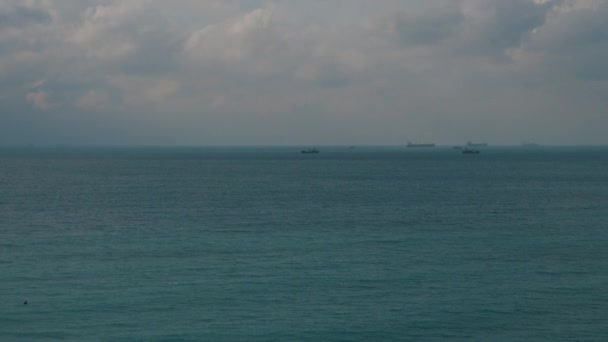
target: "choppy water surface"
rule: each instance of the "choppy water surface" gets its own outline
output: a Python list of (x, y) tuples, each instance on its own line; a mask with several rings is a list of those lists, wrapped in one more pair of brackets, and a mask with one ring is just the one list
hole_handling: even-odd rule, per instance
[(414, 150), (402, 148), (322, 148), (320, 155), (301, 155), (298, 148), (6, 148), (0, 149), (0, 335), (2, 341), (43, 340), (81, 340), (320, 341), (497, 340), (604, 341), (608, 336), (608, 148), (485, 148), (480, 155), (465, 155), (448, 148)]

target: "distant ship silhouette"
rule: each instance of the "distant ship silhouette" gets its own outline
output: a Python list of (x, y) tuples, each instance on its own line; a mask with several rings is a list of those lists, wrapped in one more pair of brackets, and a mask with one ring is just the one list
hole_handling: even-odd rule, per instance
[(308, 148), (310, 149), (305, 149), (301, 151), (301, 153), (308, 154), (318, 154), (320, 151), (316, 148)]
[(471, 147), (484, 147), (489, 145), (486, 143), (474, 143), (469, 140), (469, 142), (468, 140), (466, 146)]
[(433, 143), (413, 143), (409, 141), (407, 141), (407, 147), (410, 148), (430, 147), (435, 147), (435, 144)]

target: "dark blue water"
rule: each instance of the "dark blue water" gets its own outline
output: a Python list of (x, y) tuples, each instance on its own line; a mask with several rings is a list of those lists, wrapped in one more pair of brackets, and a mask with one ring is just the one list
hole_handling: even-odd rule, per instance
[(323, 148), (319, 155), (302, 155), (296, 148), (0, 148), (0, 341), (54, 340), (155, 341), (444, 341), (606, 341), (608, 337), (608, 148), (487, 148), (478, 155), (464, 155), (453, 149), (357, 148)]

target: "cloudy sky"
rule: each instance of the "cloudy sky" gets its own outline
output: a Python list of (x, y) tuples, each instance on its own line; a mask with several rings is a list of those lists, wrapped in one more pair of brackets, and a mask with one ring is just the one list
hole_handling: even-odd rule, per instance
[(44, 144), (129, 145), (246, 145), (404, 144), (405, 140), (454, 144), (472, 140), (498, 144), (540, 143), (545, 144), (608, 144), (608, 0), (171, 0), (0, 0), (0, 145)]

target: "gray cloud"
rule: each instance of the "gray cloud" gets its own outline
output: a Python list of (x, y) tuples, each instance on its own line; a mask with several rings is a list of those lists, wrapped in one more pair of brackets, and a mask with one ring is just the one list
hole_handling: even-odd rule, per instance
[(170, 3), (158, 0), (106, 1), (30, 1), (26, 7), (16, 0), (0, 5), (0, 110), (2, 144), (26, 143), (143, 144), (385, 144), (402, 143), (405, 138), (455, 144), (470, 139), (509, 144), (532, 140), (549, 143), (607, 143), (596, 127), (607, 124), (605, 99), (608, 92), (608, 30), (606, 1), (592, 0), (535, 1), (529, 0), (378, 0), (331, 0), (320, 2), (284, 1), (177, 1)]
[(16, 5), (5, 8), (0, 8), (0, 29), (5, 29), (11, 27), (20, 27), (35, 24), (49, 24), (52, 19), (49, 13), (41, 9), (35, 8), (31, 8), (20, 5)]
[(533, 55), (542, 58), (542, 67), (546, 69), (546, 73), (556, 75), (567, 73), (572, 73), (571, 77), (600, 81), (608, 81), (608, 24), (606, 20), (608, 16), (608, 3), (603, 1), (591, 2), (584, 3), (568, 2), (552, 14), (544, 26), (538, 29), (524, 48), (528, 52)]
[(410, 13), (406, 12), (391, 14), (388, 18), (384, 19), (385, 23), (385, 30), (396, 37), (398, 41), (405, 45), (421, 45), (438, 44), (443, 40), (456, 34), (460, 28), (464, 21), (464, 17), (458, 6), (453, 5), (439, 10), (435, 9), (426, 13)]
[(472, 49), (491, 54), (504, 54), (508, 49), (520, 47), (523, 41), (528, 37), (531, 32), (544, 24), (546, 17), (556, 3), (551, 1), (539, 3), (528, 0), (516, 0), (508, 1), (495, 0), (479, 2), (472, 1), (463, 6), (467, 20), (466, 36), (463, 42), (463, 48)]

